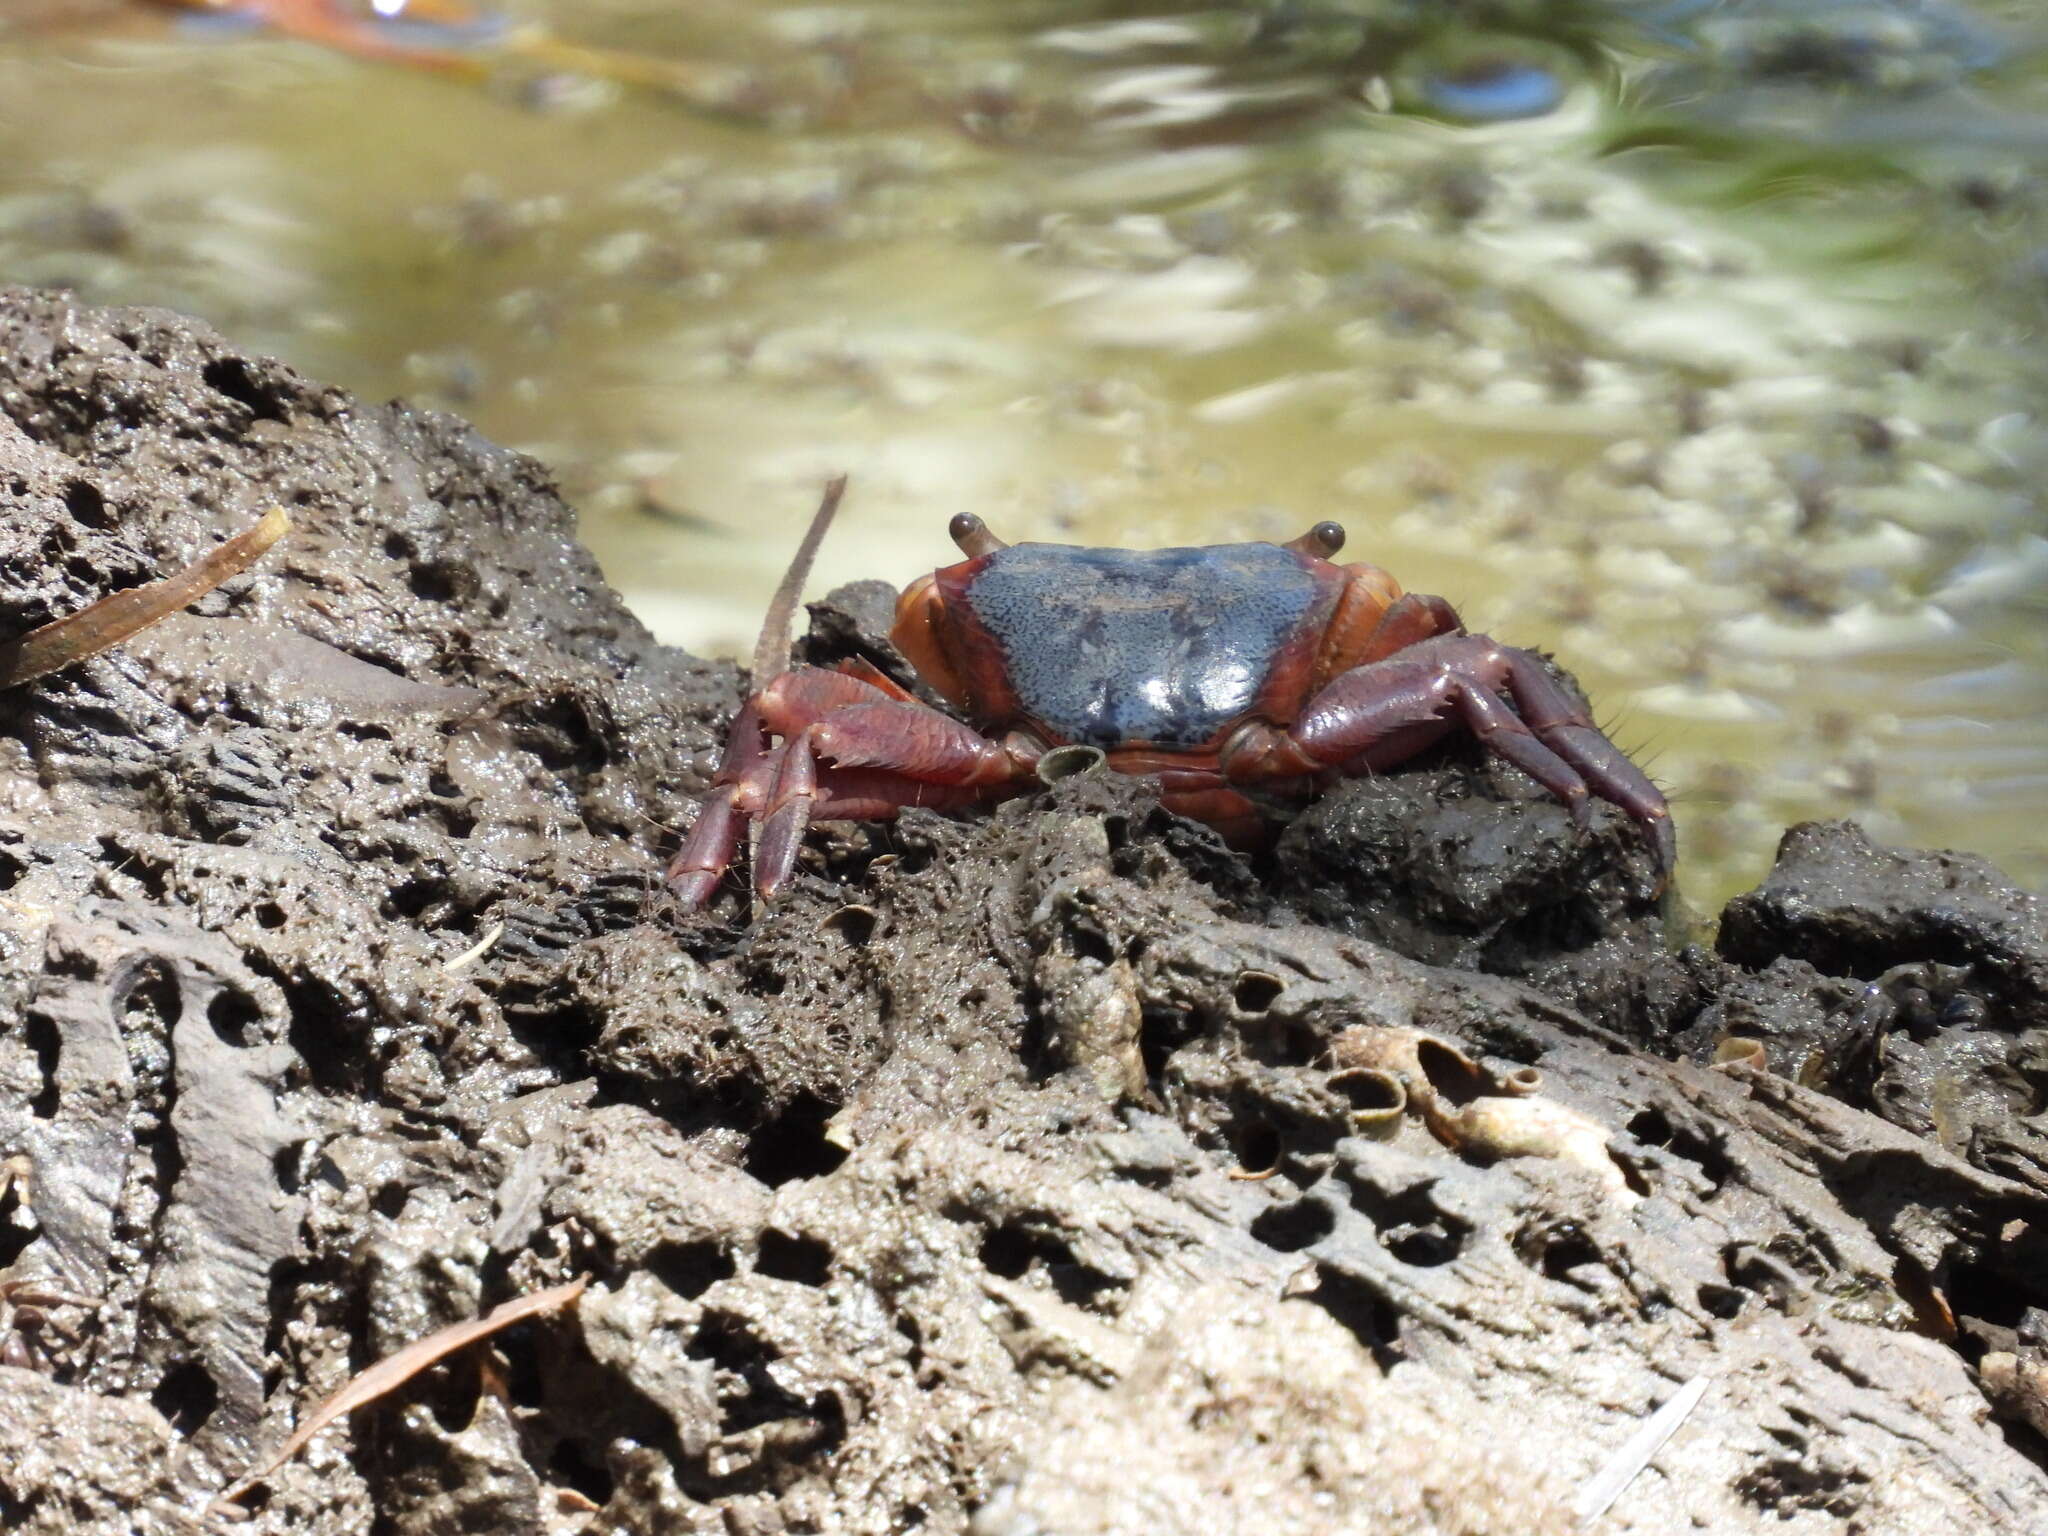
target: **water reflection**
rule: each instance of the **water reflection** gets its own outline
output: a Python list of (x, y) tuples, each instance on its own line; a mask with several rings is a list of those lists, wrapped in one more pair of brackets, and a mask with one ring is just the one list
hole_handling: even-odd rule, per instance
[[(2029, 879), (2048, 882), (2048, 844), (2021, 835), (2048, 809), (2048, 526), (2037, 331), (2045, 294), (2038, 52), (2027, 12), (1900, 4), (1296, 4), (1173, 11), (1060, 2), (822, 7), (617, 0), (503, 8), (561, 36), (560, 65), (510, 64), (483, 85), (382, 68), (281, 40), (0, 33), (0, 109), (17, 153), (0, 170), (0, 275), (76, 285), (93, 300), (172, 302), (355, 389), (453, 406), (556, 468), (614, 577), (665, 635), (740, 652), (824, 476), (851, 469), (856, 485), (820, 576), (907, 578), (949, 557), (945, 520), (970, 507), (1021, 536), (1149, 545), (1287, 536), (1326, 514), (1352, 528), (1355, 553), (1457, 603), (1475, 626), (1556, 650), (1677, 790), (1689, 885), (1704, 898), (1752, 877), (1788, 817), (1856, 813), (1880, 836), (1988, 848)], [(643, 59), (714, 87), (663, 92), (570, 69), (576, 48)]]

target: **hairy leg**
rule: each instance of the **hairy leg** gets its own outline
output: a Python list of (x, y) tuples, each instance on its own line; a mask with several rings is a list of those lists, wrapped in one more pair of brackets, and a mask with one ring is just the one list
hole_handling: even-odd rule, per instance
[[(1245, 728), (1223, 750), (1225, 776), (1246, 783), (1336, 769), (1351, 774), (1389, 768), (1438, 738), (1455, 723), (1464, 725), (1488, 748), (1532, 776), (1584, 823), (1589, 792), (1620, 806), (1643, 827), (1664, 870), (1675, 860), (1675, 844), (1663, 795), (1600, 731), (1531, 653), (1499, 645), (1485, 635), (1440, 635), (1341, 674), (1309, 701), (1296, 723), (1286, 731), (1259, 724)], [(1513, 709), (1501, 699), (1503, 689), (1516, 701)]]

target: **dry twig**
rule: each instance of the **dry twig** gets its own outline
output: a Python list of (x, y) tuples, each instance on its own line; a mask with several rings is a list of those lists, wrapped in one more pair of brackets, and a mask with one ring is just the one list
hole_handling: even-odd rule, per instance
[(13, 641), (0, 644), (0, 690), (29, 682), (121, 643), (147, 627), (184, 608), (218, 585), (247, 568), (283, 536), (290, 524), (282, 508), (273, 508), (252, 528), (230, 538), (180, 570), (153, 583), (113, 593), (78, 612), (50, 622)]
[(239, 1479), (222, 1492), (216, 1504), (232, 1504), (296, 1455), (315, 1435), (341, 1417), (380, 1398), (454, 1352), (531, 1317), (571, 1305), (578, 1300), (589, 1282), (582, 1279), (507, 1301), (483, 1317), (447, 1327), (409, 1345), (365, 1370), (314, 1411), (299, 1427), (271, 1460)]

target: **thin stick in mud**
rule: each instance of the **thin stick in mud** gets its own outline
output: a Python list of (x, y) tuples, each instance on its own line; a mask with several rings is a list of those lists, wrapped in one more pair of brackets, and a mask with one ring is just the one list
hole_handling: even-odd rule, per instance
[(229, 1485), (215, 1501), (216, 1506), (236, 1504), (253, 1486), (271, 1476), (321, 1431), (340, 1418), (383, 1397), (455, 1351), (493, 1335), (525, 1319), (573, 1305), (587, 1288), (587, 1279), (581, 1279), (506, 1301), (484, 1316), (455, 1324), (415, 1341), (361, 1372), (308, 1416), (271, 1459)]
[(289, 530), (289, 520), (281, 508), (273, 507), (255, 526), (227, 540), (178, 571), (155, 582), (111, 594), (74, 613), (44, 625), (15, 640), (0, 645), (0, 689), (25, 684), (107, 650), (192, 603), (229, 578), (248, 568)]

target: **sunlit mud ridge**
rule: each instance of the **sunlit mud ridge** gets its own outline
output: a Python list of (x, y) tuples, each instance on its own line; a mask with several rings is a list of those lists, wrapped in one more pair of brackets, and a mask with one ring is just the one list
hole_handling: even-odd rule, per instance
[[(709, 782), (743, 675), (656, 643), (601, 580), (544, 468), (448, 416), (359, 402), (163, 311), (99, 310), (20, 290), (0, 294), (0, 641), (190, 563), (280, 505), (292, 529), (259, 563), (127, 642), (0, 695), (0, 1434), (0, 1519), (22, 1532), (190, 1531), (238, 1476), (250, 1532), (489, 1531), (1403, 1532), (2034, 1533), (2044, 1501), (2048, 1151), (2031, 1117), (2048, 1041), (2048, 938), (2039, 904), (1971, 857), (1888, 852), (1837, 823), (1794, 828), (1771, 879), (1724, 915), (1716, 944), (1682, 944), (1625, 815), (1604, 806), (1588, 832), (1515, 771), (1454, 750), (1328, 796), (1269, 854), (1249, 859), (1160, 807), (1143, 780), (1078, 776), (979, 816), (815, 829), (779, 906), (682, 913), (658, 878)], [(291, 1434), (366, 1367), (523, 1297), (535, 1313), (293, 1447)], [(802, 655), (821, 662), (880, 645), (891, 593), (871, 583), (817, 603)]]

